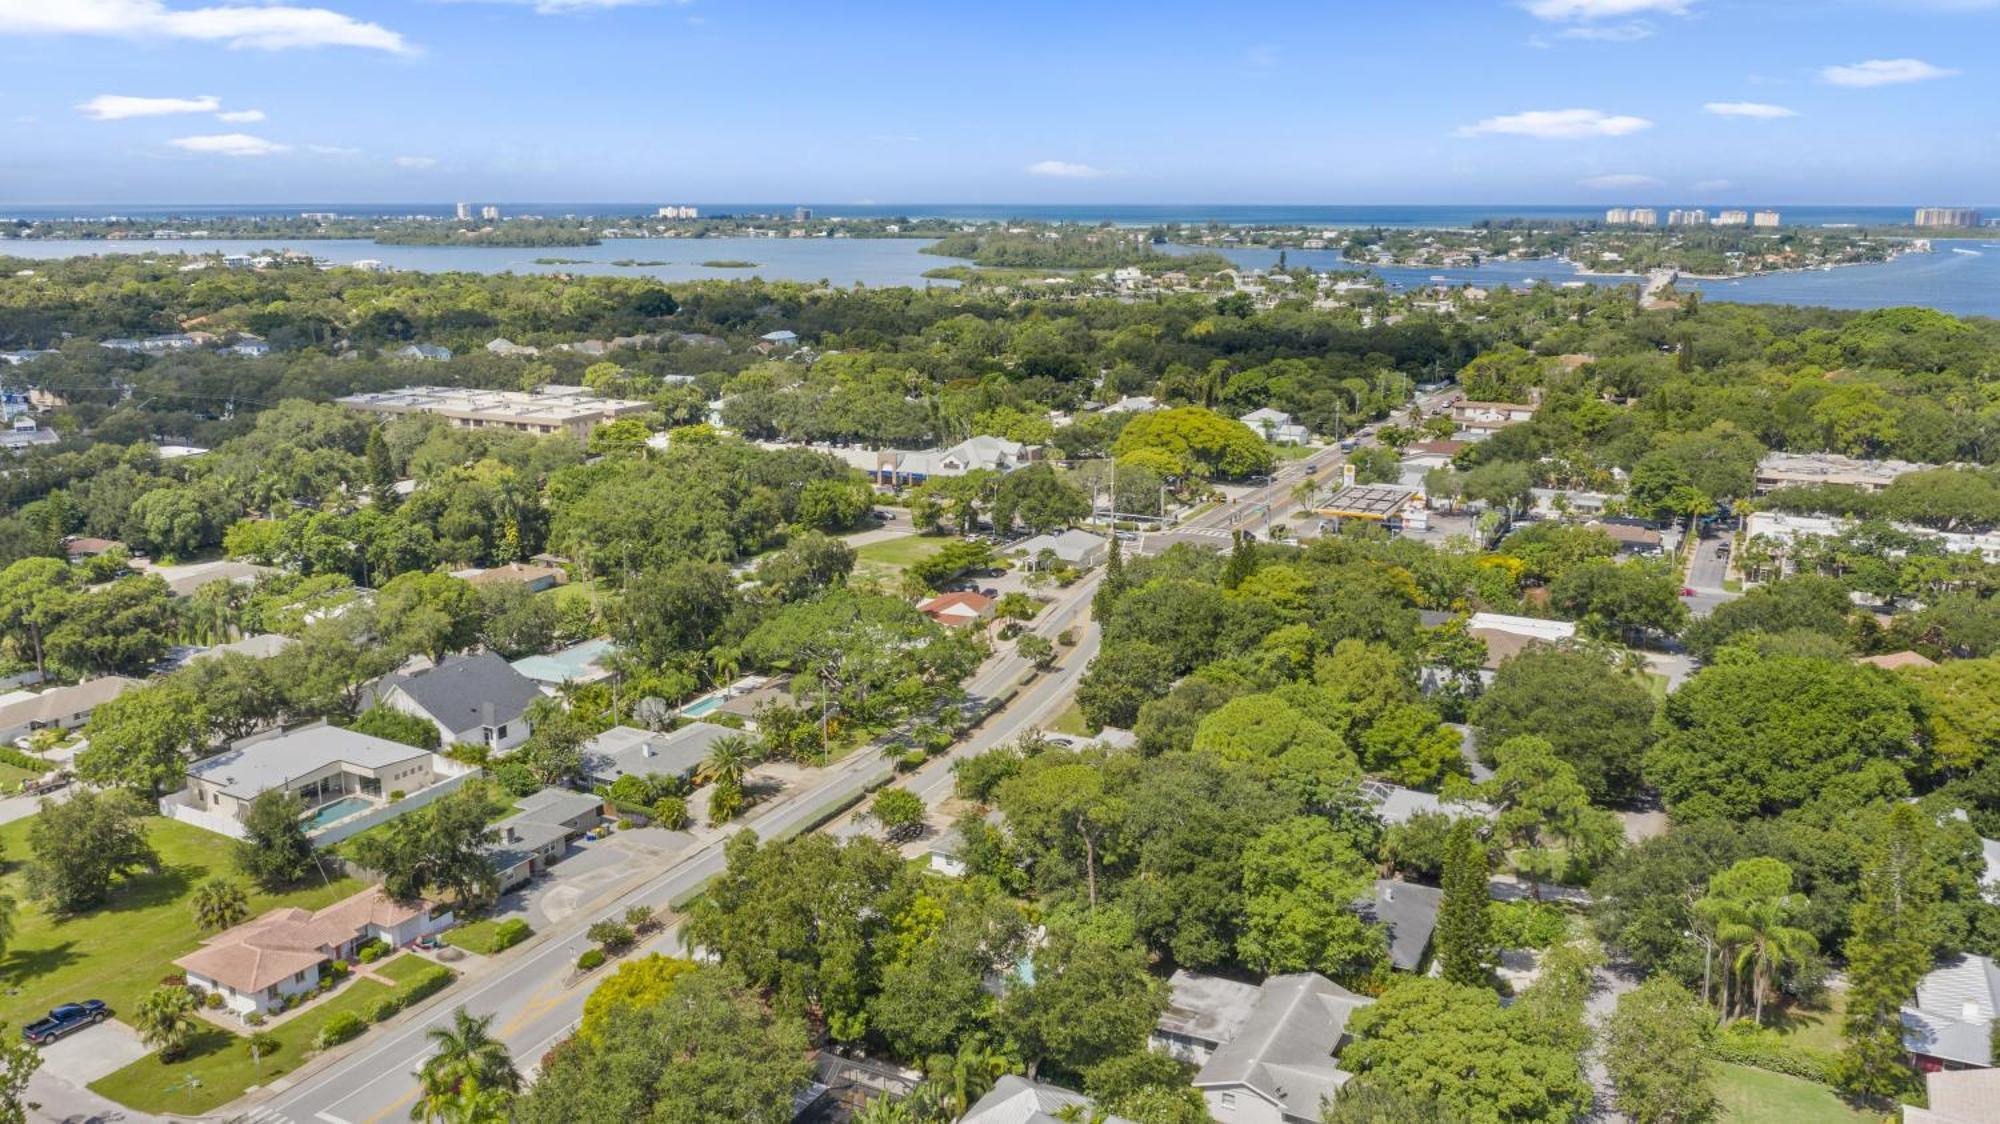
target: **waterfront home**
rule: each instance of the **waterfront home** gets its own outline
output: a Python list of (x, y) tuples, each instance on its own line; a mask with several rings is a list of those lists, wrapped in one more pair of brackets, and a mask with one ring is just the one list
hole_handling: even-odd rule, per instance
[(396, 902), (376, 886), (316, 911), (293, 907), (277, 909), (211, 937), (200, 948), (172, 962), (185, 973), (188, 987), (198, 993), (220, 995), (223, 1006), (241, 1016), (268, 1015), (282, 1008), (288, 996), (312, 994), (329, 964), (353, 958), (360, 946), (379, 940), (397, 948), (447, 928), (454, 922), (451, 912), (438, 913), (429, 901)]

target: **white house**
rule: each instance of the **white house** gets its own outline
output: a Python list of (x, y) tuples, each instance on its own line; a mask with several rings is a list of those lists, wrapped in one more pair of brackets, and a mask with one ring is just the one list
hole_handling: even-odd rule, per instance
[(118, 676), (105, 676), (72, 686), (55, 688), (0, 706), (0, 742), (7, 742), (42, 728), (74, 729), (85, 724), (96, 706), (141, 685), (139, 680)]
[(1302, 445), (1310, 442), (1310, 433), (1304, 425), (1298, 423), (1287, 413), (1266, 407), (1242, 416), (1239, 420), (1270, 442), (1281, 445)]
[(466, 742), (485, 745), (496, 752), (514, 748), (526, 740), (531, 730), (525, 715), (528, 706), (543, 696), (537, 685), (493, 652), (454, 656), (433, 667), (384, 677), (371, 690), (373, 701), (433, 722), (445, 743)]
[(1323, 1102), (1334, 1097), (1352, 1075), (1336, 1066), (1336, 1056), (1347, 1040), (1346, 1023), (1353, 1013), (1375, 1001), (1351, 992), (1314, 972), (1273, 976), (1256, 986), (1180, 970), (1169, 980), (1170, 1002), (1154, 1031), (1152, 1047), (1199, 1068), (1192, 1082), (1201, 1091), (1211, 1117), (1223, 1124), (1318, 1124)]
[(379, 939), (396, 948), (448, 927), (454, 919), (448, 911), (434, 916), (429, 901), (395, 902), (377, 886), (314, 912), (295, 907), (276, 910), (210, 938), (197, 950), (173, 962), (185, 972), (189, 988), (221, 996), (224, 1006), (240, 1015), (268, 1014), (282, 1006), (287, 996), (313, 992), (326, 964), (353, 956), (359, 946)]
[(1051, 1124), (1064, 1119), (1096, 1121), (1102, 1124), (1133, 1124), (1125, 1118), (1097, 1113), (1089, 1098), (1065, 1088), (1011, 1074), (1000, 1077), (991, 1090), (977, 1101), (960, 1120), (958, 1124)]
[(1049, 551), (1059, 563), (1079, 569), (1086, 569), (1103, 561), (1108, 553), (1109, 541), (1101, 536), (1072, 528), (1055, 535), (1038, 535), (1012, 547), (1012, 552), (1022, 554), (1032, 566), (1044, 550)]
[(243, 821), (256, 798), (267, 791), (284, 790), (298, 795), (310, 814), (306, 825), (310, 834), (332, 827), (336, 823), (387, 808), (413, 809), (429, 801), (406, 799), (478, 770), (424, 749), (323, 724), (243, 739), (221, 753), (197, 761), (188, 768), (186, 787), (160, 800), (161, 814), (233, 837), (244, 837)]

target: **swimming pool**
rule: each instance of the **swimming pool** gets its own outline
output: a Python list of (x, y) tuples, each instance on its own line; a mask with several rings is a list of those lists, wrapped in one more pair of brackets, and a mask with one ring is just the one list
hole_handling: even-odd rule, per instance
[(364, 797), (356, 796), (348, 796), (321, 806), (304, 819), (305, 830), (309, 833), (328, 826), (337, 821), (373, 807), (375, 802)]
[(678, 713), (682, 716), (692, 718), (702, 717), (720, 708), (726, 700), (722, 695), (714, 694), (698, 700), (681, 709)]

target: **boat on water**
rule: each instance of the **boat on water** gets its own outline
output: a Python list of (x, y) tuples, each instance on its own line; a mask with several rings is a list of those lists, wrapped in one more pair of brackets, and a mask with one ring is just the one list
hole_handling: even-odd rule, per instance
[(1952, 247), (1953, 253), (1971, 256), (1983, 256), (1982, 251), (1956, 247)]

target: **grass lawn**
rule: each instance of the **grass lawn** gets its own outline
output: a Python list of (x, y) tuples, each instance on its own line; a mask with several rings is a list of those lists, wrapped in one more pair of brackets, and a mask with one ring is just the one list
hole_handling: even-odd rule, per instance
[(1307, 459), (1321, 451), (1318, 447), (1294, 445), (1282, 445), (1267, 443), (1267, 447), (1278, 461), (1298, 461)]
[(953, 540), (948, 536), (910, 535), (868, 544), (857, 549), (857, 569), (896, 576), (904, 569), (941, 551)]
[(153, 816), (145, 821), (149, 838), (163, 860), (160, 873), (140, 873), (114, 886), (109, 902), (92, 912), (58, 921), (27, 896), (24, 867), (31, 853), (26, 839), (35, 816), (0, 826), (0, 847), (4, 847), (0, 890), (19, 901), (15, 931), (0, 962), (6, 993), (0, 997), (0, 1017), (16, 1028), (60, 1003), (95, 998), (106, 1000), (120, 1015), (129, 1013), (142, 995), (175, 971), (170, 962), (200, 945), (187, 902), (193, 887), (212, 875), (232, 877), (250, 891), (248, 903), (252, 918), (278, 906), (317, 908), (360, 891), (362, 884), (349, 878), (276, 896), (257, 891), (235, 871), (232, 855), (234, 840), (173, 820)]
[(1725, 1124), (1878, 1124), (1882, 1117), (1853, 1109), (1829, 1088), (1803, 1079), (1733, 1064), (1716, 1064), (1717, 1093), (1721, 1108), (1718, 1119)]
[(47, 772), (47, 770), (31, 770), (0, 761), (0, 792), (14, 792), (23, 781), (35, 779)]
[(1051, 732), (1082, 737), (1091, 737), (1090, 732), (1078, 705), (1072, 702), (1051, 721), (1047, 728)]
[(487, 918), (452, 928), (441, 936), (445, 943), (482, 955), (491, 955), (493, 936), (500, 923), (499, 919)]
[(1663, 674), (1644, 671), (1641, 675), (1647, 688), (1652, 695), (1656, 703), (1663, 703), (1669, 693), (1670, 687), (1669, 677)]
[(368, 979), (350, 979), (325, 1003), (268, 1031), (281, 1043), (277, 1052), (254, 1064), (241, 1036), (207, 1025), (190, 1051), (181, 1061), (165, 1063), (152, 1054), (90, 1084), (91, 1090), (136, 1109), (152, 1113), (204, 1114), (241, 1096), (250, 1088), (297, 1068), (308, 1058), (321, 1028), (338, 1012), (351, 1012), (366, 1020), (380, 1001), (409, 988), (408, 976), (432, 966), (418, 957), (405, 955), (383, 965), (399, 983), (394, 989)]
[(1841, 1031), (1847, 999), (1845, 989), (1827, 988), (1817, 1009), (1794, 1005), (1775, 1017), (1768, 1016), (1772, 1027), (1780, 1033), (1787, 1045), (1829, 1054), (1838, 1054), (1846, 1046)]
[(385, 961), (379, 961), (370, 967), (370, 971), (393, 981), (400, 986), (438, 966), (434, 961), (406, 952)]

